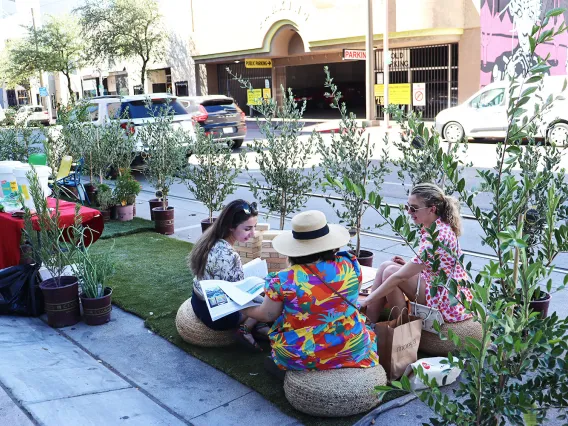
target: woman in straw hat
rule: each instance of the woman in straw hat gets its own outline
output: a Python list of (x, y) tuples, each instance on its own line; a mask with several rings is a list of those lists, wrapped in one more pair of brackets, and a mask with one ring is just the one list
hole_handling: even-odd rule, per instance
[[(384, 262), (379, 268), (371, 292), (367, 298), (361, 302), (361, 307), (367, 307), (366, 313), (371, 321), (376, 321), (387, 302), (391, 306), (406, 306), (404, 295), (412, 301), (440, 310), (445, 322), (460, 322), (472, 317), (461, 304), (452, 304), (450, 300), (448, 290), (442, 287), (438, 288), (436, 295), (432, 296), (430, 290), (433, 281), (440, 272), (433, 270), (434, 259), (424, 253), (433, 247), (428, 229), (435, 223), (439, 248), (435, 251), (440, 262), (439, 268), (444, 271), (445, 275), (459, 282), (469, 278), (458, 260), (462, 255), (457, 238), (461, 233), (461, 220), (458, 201), (454, 197), (448, 196), (437, 186), (431, 183), (424, 183), (413, 186), (405, 208), (415, 224), (420, 225), (421, 240), (417, 255), (408, 262), (396, 255), (391, 261)], [(459, 287), (460, 292), (469, 300), (473, 299), (471, 293), (467, 288)]]
[(206, 304), (200, 282), (202, 280), (222, 280), (232, 282), (240, 281), (244, 279), (243, 269), (239, 254), (234, 250), (233, 245), (237, 242), (245, 242), (254, 236), (258, 213), (256, 203), (249, 203), (241, 199), (237, 199), (226, 205), (216, 220), (197, 242), (189, 256), (189, 265), (195, 277), (191, 302), (195, 315), (208, 327), (217, 331), (236, 329), (238, 341), (247, 347), (256, 351), (263, 351), (255, 340), (252, 333), (261, 338), (263, 333), (265, 338), (269, 327), (265, 324), (258, 323), (254, 319), (248, 318), (238, 311), (215, 321), (212, 320)]
[(273, 360), (280, 370), (320, 370), (350, 367), (372, 367), (378, 365), (378, 356), (376, 352), (376, 340), (373, 331), (366, 328), (364, 319), (355, 307), (362, 279), (360, 267), (356, 259), (346, 252), (335, 252), (349, 242), (350, 236), (347, 230), (341, 226), (328, 224), (324, 214), (319, 211), (308, 211), (296, 215), (292, 220), (292, 231), (277, 236), (273, 241), (273, 247), (276, 251), (289, 257), (290, 267), (277, 273), (275, 277), (266, 284), (263, 305), (243, 310), (245, 314), (260, 321), (276, 321), (269, 333)]

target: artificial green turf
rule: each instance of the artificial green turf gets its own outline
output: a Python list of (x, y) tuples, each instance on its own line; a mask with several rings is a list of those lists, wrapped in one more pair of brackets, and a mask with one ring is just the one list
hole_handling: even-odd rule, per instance
[(308, 426), (330, 425), (335, 426), (352, 425), (365, 414), (337, 419), (312, 417), (296, 411), (285, 398), (282, 382), (267, 373), (263, 367), (263, 360), (269, 353), (269, 346), (264, 343), (264, 353), (251, 353), (237, 346), (222, 348), (204, 348), (191, 345), (185, 342), (179, 337), (175, 325), (175, 316), (180, 305), (191, 296), (192, 284), (192, 277), (186, 265), (186, 258), (192, 247), (192, 244), (153, 233), (146, 232), (98, 242), (93, 246), (93, 250), (102, 252), (114, 245), (113, 249), (117, 267), (117, 272), (111, 283), (113, 290), (113, 303), (145, 320), (145, 325), (153, 331), (181, 348), (190, 354), (216, 368), (255, 390), (278, 407), (285, 413), (296, 418)]
[(105, 222), (105, 225), (101, 239), (105, 239), (128, 235), (137, 233), (150, 231), (154, 229), (155, 226), (153, 221), (136, 217), (134, 217), (133, 220), (124, 222), (117, 221), (113, 221)]

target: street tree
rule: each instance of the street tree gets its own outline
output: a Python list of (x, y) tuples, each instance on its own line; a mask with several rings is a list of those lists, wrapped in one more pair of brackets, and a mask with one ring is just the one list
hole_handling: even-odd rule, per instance
[(74, 10), (78, 14), (84, 37), (88, 42), (87, 52), (92, 63), (99, 63), (106, 60), (111, 63), (121, 60), (138, 59), (141, 63), (141, 85), (144, 91), (144, 87), (148, 65), (161, 59), (165, 51), (165, 47), (168, 36), (163, 25), (162, 17), (159, 11), (157, 2), (153, 0), (87, 0), (84, 5)]
[(45, 25), (37, 29), (32, 26), (26, 27), (26, 35), (22, 38), (11, 43), (8, 47), (6, 56), (1, 67), (2, 77), (9, 86), (14, 86), (44, 71), (51, 72), (61, 72), (66, 76), (68, 89), (70, 96), (73, 92), (71, 84), (71, 75), (73, 71), (82, 67), (85, 63), (83, 54), (85, 47), (77, 20), (73, 16), (66, 15), (59, 17), (50, 17)]

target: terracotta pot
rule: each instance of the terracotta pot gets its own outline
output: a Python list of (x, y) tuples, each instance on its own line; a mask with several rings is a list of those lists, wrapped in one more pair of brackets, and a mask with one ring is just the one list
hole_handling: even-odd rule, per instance
[(108, 210), (102, 210), (100, 211), (103, 218), (104, 222), (106, 222), (110, 221), (111, 217), (111, 213), (110, 209)]
[(153, 210), (154, 217), (155, 227), (156, 232), (166, 235), (172, 235), (174, 232), (174, 207), (167, 207), (165, 211), (162, 207), (154, 207)]
[(133, 209), (133, 205), (127, 205), (125, 206), (116, 206), (118, 222), (119, 221), (130, 221), (133, 219), (134, 215)]
[(74, 325), (80, 320), (80, 310), (78, 292), (78, 281), (76, 277), (70, 276), (63, 276), (58, 279), (51, 278), (43, 281), (40, 285), (44, 298), (45, 309), (49, 325), (56, 328)]
[[(365, 250), (360, 249), (360, 253), (358, 257), (357, 255), (357, 258), (360, 264), (364, 266), (372, 267), (374, 255), (372, 252)], [(354, 255), (356, 253), (352, 250), (348, 252)]]
[[(153, 209), (154, 208), (164, 207), (163, 206), (162, 200), (158, 199), (159, 198), (149, 199), (150, 213), (150, 218), (153, 222), (154, 218), (154, 214)], [(166, 200), (166, 207), (168, 207), (168, 200)]]
[(208, 218), (201, 221), (201, 225), (202, 233), (206, 231), (213, 223), (216, 219), (215, 217), (214, 217), (211, 222)]
[(112, 308), (111, 300), (112, 296), (112, 288), (106, 287), (104, 291), (104, 296), (100, 298), (87, 298), (81, 295), (81, 302), (83, 309), (83, 316), (84, 322), (88, 325), (101, 325), (110, 321)]
[(548, 316), (548, 310), (551, 298), (551, 295), (542, 291), (540, 292), (541, 296), (540, 300), (531, 301), (529, 304), (530, 309), (535, 312), (540, 312), (540, 318), (543, 319)]

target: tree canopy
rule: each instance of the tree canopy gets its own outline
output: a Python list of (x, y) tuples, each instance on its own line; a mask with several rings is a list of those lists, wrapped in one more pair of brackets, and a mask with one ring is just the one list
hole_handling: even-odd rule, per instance
[(3, 78), (10, 87), (20, 84), (43, 71), (52, 72), (61, 72), (66, 76), (69, 94), (72, 95), (71, 76), (73, 71), (83, 66), (85, 62), (84, 55), (85, 46), (80, 35), (80, 28), (76, 19), (69, 15), (60, 17), (50, 17), (45, 25), (36, 29), (32, 26), (26, 27), (26, 34), (23, 38), (11, 41), (7, 47), (6, 54), (3, 59), (0, 72)]
[(163, 57), (167, 36), (157, 2), (153, 0), (87, 0), (85, 4), (74, 11), (78, 14), (84, 37), (87, 41), (89, 58), (94, 62), (106, 60), (112, 63), (117, 60), (138, 58), (141, 62), (141, 83), (143, 89), (145, 81), (148, 64), (159, 60)]

